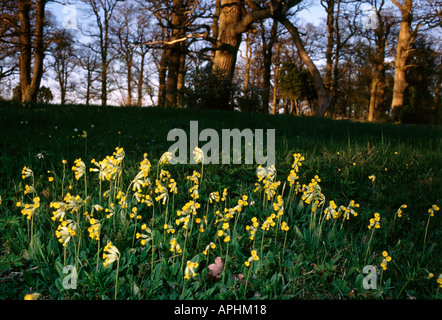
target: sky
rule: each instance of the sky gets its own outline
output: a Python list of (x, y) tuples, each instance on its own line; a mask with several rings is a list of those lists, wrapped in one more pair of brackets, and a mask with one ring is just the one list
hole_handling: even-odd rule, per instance
[[(70, 1), (71, 5), (66, 5), (56, 2), (52, 2), (47, 5), (47, 9), (51, 11), (60, 27), (80, 32), (79, 30), (88, 25), (87, 14), (88, 16), (87, 8), (78, 0)], [(321, 19), (325, 17), (325, 11), (318, 1), (310, 1), (311, 5), (307, 8), (298, 13), (297, 17), (298, 17), (307, 22), (315, 24), (319, 23)], [(56, 82), (47, 75), (41, 84), (51, 88), (54, 96), (54, 103), (59, 102), (59, 96)], [(110, 101), (109, 104), (115, 104)]]

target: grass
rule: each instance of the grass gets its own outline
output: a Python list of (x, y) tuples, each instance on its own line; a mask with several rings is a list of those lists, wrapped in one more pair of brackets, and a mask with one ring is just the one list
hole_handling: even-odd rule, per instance
[[(438, 299), (442, 298), (437, 278), (442, 273), (440, 211), (430, 217), (428, 210), (434, 205), (440, 206), (442, 162), (440, 127), (411, 126), (264, 115), (215, 111), (68, 106), (36, 106), (25, 108), (4, 103), (0, 108), (0, 197), (0, 236), (2, 245), (0, 256), (0, 299), (22, 299), (26, 294), (37, 292), (45, 299), (288, 299)], [(167, 141), (167, 133), (174, 128), (189, 129), (190, 120), (198, 120), (199, 129), (276, 129), (276, 162), (275, 195), (269, 201), (262, 191), (254, 192), (257, 180), (256, 165), (205, 165), (203, 173), (201, 165), (159, 165), (158, 160), (173, 142)], [(86, 201), (78, 205), (78, 211), (67, 215), (76, 225), (75, 235), (64, 248), (54, 233), (62, 222), (51, 220), (53, 209), (49, 204), (63, 201), (68, 191)], [(115, 182), (99, 181), (97, 172), (89, 172), (92, 158), (99, 161), (112, 154), (117, 146), (124, 149), (124, 161), (117, 166), (123, 173)], [(287, 182), (295, 152), (305, 157), (299, 170), (299, 183), (307, 190), (315, 187), (314, 177), (318, 175), (320, 190), (314, 196), (326, 198), (323, 204), (308, 203)], [(134, 200), (131, 182), (138, 172), (145, 152), (151, 165), (149, 175), (152, 185), (141, 189), (153, 199), (152, 207)], [(188, 228), (176, 224), (177, 214), (192, 198), (189, 190), (195, 183), (187, 179), (194, 171), (204, 175), (198, 181), (199, 198), (194, 200), (200, 204), (196, 215), (189, 215)], [(168, 194), (168, 202), (155, 201), (155, 182), (163, 168), (177, 182), (178, 194)], [(331, 200), (349, 210), (351, 200), (360, 207), (352, 207), (358, 214), (345, 221), (342, 216), (326, 219)], [(376, 289), (363, 287), (366, 264), (377, 266)], [(27, 220), (16, 202), (33, 204), (34, 196), (41, 198), (32, 220)], [(118, 259), (104, 267), (102, 255), (109, 240), (118, 250)], [(86, 174), (77, 181), (71, 168), (79, 157), (86, 164)], [(219, 255), (225, 264), (219, 278), (213, 276), (209, 268)], [(101, 223), (99, 241), (89, 238), (92, 217)], [(73, 289), (63, 284), (71, 275), (65, 266), (75, 266), (78, 278)], [(228, 190), (226, 201), (209, 203), (210, 192)], [(271, 218), (279, 194), (285, 202), (283, 216)], [(223, 214), (224, 207), (233, 209), (244, 196), (247, 204), (230, 216)], [(106, 209), (116, 208), (116, 214), (107, 219), (104, 211), (92, 210), (97, 203)], [(367, 229), (375, 212), (380, 214), (380, 228)], [(185, 278), (187, 262), (198, 263), (189, 279)], [(254, 241), (249, 238), (254, 216), (259, 223)], [(21, 173), (24, 165), (32, 169), (33, 176), (22, 180)], [(172, 237), (176, 238), (182, 252), (169, 251)], [(385, 271), (381, 267), (385, 250), (391, 258)], [(25, 185), (35, 186), (35, 194), (24, 194)], [(276, 223), (265, 231), (260, 228), (266, 220)], [(175, 229), (175, 234), (165, 232), (164, 223)], [(129, 218), (135, 206), (140, 219)], [(396, 213), (402, 204), (407, 204), (400, 218)], [(202, 253), (212, 241), (216, 247)], [(289, 227), (288, 231), (280, 230), (284, 221)], [(101, 194), (108, 189), (112, 191), (107, 198)], [(126, 202), (117, 194), (124, 191)], [(250, 267), (243, 264), (250, 258)]]

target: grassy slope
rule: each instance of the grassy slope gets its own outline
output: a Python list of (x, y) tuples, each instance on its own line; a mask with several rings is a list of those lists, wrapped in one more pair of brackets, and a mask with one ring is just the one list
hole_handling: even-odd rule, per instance
[[(153, 163), (173, 144), (166, 140), (168, 131), (174, 128), (188, 129), (190, 120), (198, 120), (200, 132), (204, 127), (219, 130), (225, 128), (276, 129), (276, 150), (278, 178), (284, 180), (290, 169), (293, 152), (301, 152), (307, 158), (301, 170), (301, 182), (307, 183), (316, 174), (320, 176), (322, 189), (328, 201), (333, 199), (337, 203), (346, 205), (351, 198), (361, 204), (360, 213), (365, 222), (360, 222), (360, 227), (365, 228), (366, 222), (373, 212), (379, 212), (391, 220), (398, 207), (405, 202), (408, 206), (408, 221), (399, 231), (405, 246), (413, 246), (413, 233), (421, 234), (426, 222), (426, 211), (434, 202), (440, 206), (442, 162), (442, 136), (440, 128), (360, 123), (322, 119), (228, 113), (217, 111), (124, 108), (72, 106), (45, 106), (26, 109), (2, 104), (0, 108), (0, 193), (4, 199), (15, 199), (22, 166), (26, 165), (33, 168), (37, 176), (44, 178), (47, 170), (61, 171), (61, 159), (67, 159), (70, 164), (79, 156), (88, 164), (92, 158), (101, 159), (112, 152), (116, 146), (123, 146), (126, 152), (126, 167), (136, 166), (145, 151)], [(208, 165), (204, 172), (208, 176), (207, 189), (228, 187), (239, 195), (255, 183), (255, 165)], [(440, 268), (440, 238), (440, 213), (433, 222), (429, 237), (436, 247), (432, 254), (432, 266)], [(377, 177), (375, 186), (369, 181), (368, 176), (373, 174)], [(87, 130), (87, 141), (78, 135)], [(43, 153), (44, 159), (37, 159), (37, 153)], [(172, 168), (179, 174), (183, 167)]]
[[(306, 158), (306, 166), (303, 172), (308, 180), (317, 174), (321, 177), (323, 187), (331, 198), (339, 197), (356, 198), (377, 210), (396, 208), (404, 202), (412, 201), (420, 207), (427, 207), (440, 198), (442, 161), (442, 137), (440, 128), (400, 126), (320, 119), (228, 113), (215, 111), (156, 109), (82, 107), (78, 106), (68, 107), (51, 106), (38, 109), (26, 110), (2, 106), (0, 110), (0, 120), (3, 124), (0, 130), (1, 188), (9, 188), (13, 179), (18, 178), (23, 165), (37, 167), (42, 165), (36, 156), (41, 152), (45, 157), (45, 164), (60, 167), (61, 159), (68, 159), (71, 163), (75, 158), (82, 157), (88, 162), (92, 158), (100, 159), (111, 152), (117, 146), (122, 146), (129, 155), (130, 160), (138, 162), (146, 151), (153, 162), (173, 144), (167, 141), (167, 133), (174, 128), (182, 128), (188, 132), (189, 121), (198, 119), (199, 131), (205, 128), (215, 128), (219, 133), (222, 128), (276, 129), (276, 149), (277, 167), (284, 174), (288, 173), (292, 152), (301, 152)], [(243, 165), (240, 173), (254, 178), (254, 166)], [(378, 192), (372, 192), (368, 175), (377, 175)], [(77, 136), (87, 130), (87, 155), (85, 155), (85, 140)], [(226, 166), (213, 166), (214, 171), (227, 170)]]

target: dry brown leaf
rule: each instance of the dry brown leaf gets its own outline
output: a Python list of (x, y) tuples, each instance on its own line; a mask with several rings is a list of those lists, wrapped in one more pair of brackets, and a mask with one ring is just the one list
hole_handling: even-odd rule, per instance
[(208, 267), (210, 271), (208, 272), (208, 276), (216, 279), (220, 279), (219, 278), (224, 266), (224, 262), (223, 262), (221, 257), (217, 256), (214, 261), (215, 263), (209, 265)]
[(243, 274), (234, 274), (233, 277), (235, 281), (239, 281), (243, 284), (247, 283), (246, 282), (245, 278)]

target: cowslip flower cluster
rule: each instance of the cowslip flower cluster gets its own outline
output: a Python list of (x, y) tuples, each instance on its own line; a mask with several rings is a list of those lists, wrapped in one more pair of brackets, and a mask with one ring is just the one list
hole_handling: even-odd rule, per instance
[(371, 229), (373, 227), (377, 229), (380, 228), (380, 220), (381, 218), (379, 213), (374, 213), (374, 218), (372, 218), (369, 220), (370, 224), (368, 225), (368, 229)]
[(148, 242), (152, 240), (152, 232), (150, 228), (148, 228), (146, 224), (144, 224), (141, 226), (141, 230), (145, 231), (147, 233), (136, 233), (136, 238), (139, 239), (141, 238), (140, 244), (144, 246), (147, 242)]
[(16, 203), (16, 206), (22, 208), (21, 212), (29, 221), (34, 216), (35, 212), (40, 206), (40, 197), (34, 197), (33, 199), (33, 203), (31, 204), (24, 204), (20, 202), (20, 201)]
[(74, 165), (72, 168), (72, 169), (74, 172), (76, 180), (78, 180), (84, 175), (86, 171), (86, 167), (85, 163), (80, 159), (82, 158), (79, 158), (74, 161)]
[(170, 246), (171, 244), (170, 250), (171, 252), (175, 252), (180, 253), (182, 252), (182, 250), (180, 246), (177, 242), (176, 238), (172, 238), (170, 241)]
[(431, 208), (428, 209), (428, 213), (430, 214), (430, 217), (433, 217), (435, 213), (436, 212), (440, 210), (440, 208), (435, 204), (433, 204)]
[(102, 160), (98, 163), (94, 158), (90, 162), (99, 168), (90, 168), (90, 172), (99, 172), (99, 179), (108, 181), (115, 180), (116, 177), (121, 175), (122, 171), (122, 163), (124, 159), (125, 155), (124, 148), (116, 147), (114, 152), (113, 152), (112, 156), (107, 156)]
[(204, 255), (208, 255), (208, 253), (209, 249), (210, 249), (214, 250), (216, 247), (215, 243), (211, 242), (210, 241), (209, 245), (206, 246), (204, 251), (203, 252)]
[(187, 261), (187, 263), (186, 265), (184, 279), (191, 279), (189, 278), (194, 277), (197, 275), (195, 271), (196, 268), (198, 268), (199, 264), (196, 262)]
[(118, 249), (111, 243), (113, 242), (108, 242), (104, 249), (103, 248), (104, 254), (103, 252), (102, 258), (105, 260), (103, 264), (106, 267), (116, 261), (120, 259), (120, 253)]
[(154, 191), (157, 196), (155, 197), (155, 201), (160, 202), (158, 201), (162, 200), (162, 204), (165, 204), (168, 198), (168, 191), (166, 187), (159, 181), (161, 180), (156, 179), (155, 183), (155, 187)]
[(358, 208), (359, 208), (359, 204), (357, 203), (353, 200), (352, 199), (347, 207), (342, 207), (344, 219), (349, 220), (351, 215), (352, 215), (355, 217), (359, 214), (353, 209)]
[(201, 208), (200, 207), (200, 204), (192, 200), (190, 200), (183, 206), (181, 210), (176, 211), (177, 216), (182, 216), (182, 217), (175, 220), (175, 224), (179, 225), (184, 222), (183, 226), (186, 230), (188, 224), (190, 220), (191, 215), (196, 215), (197, 213), (197, 209)]
[(168, 151), (169, 152), (162, 153), (164, 154), (160, 157), (159, 161), (159, 165), (167, 164), (171, 163), (172, 158), (173, 160), (173, 155), (172, 153)]
[(195, 171), (192, 172), (194, 173), (190, 176), (187, 176), (187, 179), (193, 182), (193, 186), (189, 189), (190, 196), (193, 200), (197, 200), (199, 197), (199, 191), (198, 193), (199, 185), (199, 179), (201, 178), (201, 174), (199, 172)]
[(256, 232), (257, 232), (259, 225), (259, 223), (256, 217), (254, 217), (250, 220), (252, 221), (252, 225), (248, 225), (246, 226), (246, 230), (248, 231), (250, 235), (249, 239), (252, 240), (254, 240)]
[(249, 267), (251, 262), (254, 261), (258, 261), (259, 259), (259, 255), (258, 257), (257, 252), (256, 250), (252, 250), (251, 252), (251, 256), (249, 257), (247, 261), (244, 262), (244, 264), (248, 267)]
[[(257, 172), (258, 182), (254, 184), (256, 187), (254, 191), (255, 192), (260, 191), (262, 188), (267, 196), (267, 200), (270, 201), (276, 193), (277, 188), (280, 186), (280, 181), (274, 181), (274, 180), (276, 176), (276, 169), (273, 165), (267, 168), (263, 168), (261, 165), (257, 168)], [(259, 183), (262, 182), (262, 185)]]
[(381, 268), (382, 266), (383, 270), (386, 270), (387, 268), (387, 263), (391, 261), (391, 257), (389, 255), (387, 251), (383, 251), (382, 254), (383, 258), (384, 257), (382, 262), (381, 263)]
[(221, 198), (220, 195), (219, 191), (214, 191), (216, 192), (211, 192), (209, 195), (209, 202), (212, 203), (215, 201), (217, 203), (219, 202)]
[(325, 201), (325, 197), (322, 193), (321, 187), (320, 187), (319, 183), (321, 180), (318, 175), (315, 175), (315, 176), (308, 185), (304, 184), (302, 188), (303, 194), (301, 198), (306, 204), (312, 204), (312, 211), (316, 210), (316, 208), (321, 206)]
[(164, 226), (163, 226), (167, 233), (169, 233), (174, 234), (176, 230), (174, 229), (172, 225), (164, 224)]
[(267, 217), (265, 221), (262, 223), (261, 228), (262, 230), (267, 231), (271, 228), (269, 227), (274, 227), (276, 223), (272, 220), (277, 216), (273, 213), (268, 217)]
[(84, 203), (83, 199), (78, 195), (74, 196), (76, 197), (72, 196), (70, 193), (67, 193), (63, 200), (66, 204), (66, 208), (67, 210), (71, 210), (71, 213), (78, 212)]
[(99, 241), (100, 239), (99, 232), (100, 234), (101, 223), (97, 220), (94, 218), (90, 218), (89, 221), (90, 225), (87, 230), (89, 233), (89, 237), (95, 240)]
[(277, 215), (276, 217), (278, 218), (283, 215), (284, 207), (284, 205), (283, 200), (281, 195), (278, 195), (277, 197), (277, 201), (273, 203), (273, 208), (276, 213), (277, 211)]
[(55, 232), (56, 236), (57, 237), (59, 242), (64, 246), (66, 246), (75, 235), (76, 237), (76, 232), (77, 226), (76, 222), (70, 219), (66, 220), (63, 220), (58, 226)]
[(294, 185), (295, 185), (295, 192), (298, 193), (301, 189), (301, 187), (298, 180), (299, 180), (299, 176), (298, 175), (299, 171), (299, 167), (302, 166), (302, 161), (306, 160), (305, 159), (300, 153), (296, 153), (294, 154), (293, 155), (294, 159), (293, 163), (291, 167), (292, 168), (287, 178), (290, 187)]
[(401, 218), (402, 217), (402, 213), (403, 213), (402, 209), (406, 209), (408, 207), (406, 206), (408, 205), (404, 204), (400, 206), (396, 213), (397, 217)]
[(204, 161), (204, 154), (201, 148), (195, 147), (194, 151), (193, 149), (194, 161), (197, 163), (203, 163)]
[(27, 179), (25, 178), (32, 177), (33, 175), (33, 171), (29, 168), (25, 166), (24, 166), (22, 170), (22, 179)]

